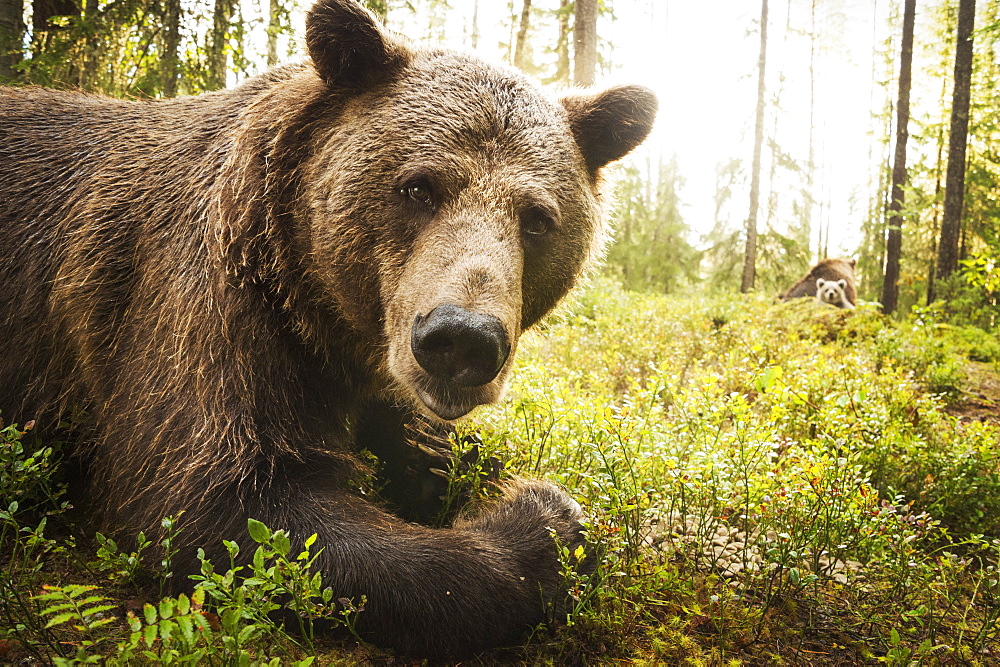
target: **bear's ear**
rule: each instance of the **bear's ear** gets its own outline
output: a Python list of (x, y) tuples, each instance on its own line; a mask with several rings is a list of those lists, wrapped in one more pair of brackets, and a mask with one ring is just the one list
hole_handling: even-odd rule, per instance
[(841, 289), (846, 289), (847, 284), (845, 279), (839, 279), (837, 282)]
[(309, 11), (306, 18), (306, 44), (316, 71), (329, 86), (359, 91), (376, 84), (390, 77), (409, 61), (411, 54), (405, 44), (391, 36), (378, 22), (373, 14), (353, 0), (319, 0)]
[(849, 263), (851, 267), (856, 267), (856, 261), (858, 261), (854, 258), (851, 258), (848, 263)]
[(585, 159), (592, 178), (600, 168), (625, 156), (641, 143), (651, 131), (658, 107), (657, 97), (646, 87), (632, 85), (614, 87), (596, 94), (566, 96), (561, 101), (567, 112), (572, 131)]
[(818, 278), (816, 281), (816, 285), (817, 289), (822, 289), (823, 285), (827, 282), (822, 278)]

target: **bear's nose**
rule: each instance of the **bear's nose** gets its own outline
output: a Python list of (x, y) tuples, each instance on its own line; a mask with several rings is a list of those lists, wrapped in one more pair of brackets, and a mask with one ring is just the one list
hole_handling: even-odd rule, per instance
[(510, 345), (504, 328), (498, 317), (473, 312), (451, 304), (436, 306), (427, 316), (416, 315), (411, 334), (411, 347), (414, 357), (422, 368), (437, 379), (456, 385), (468, 387), (484, 385), (493, 380), (505, 363), (510, 353)]

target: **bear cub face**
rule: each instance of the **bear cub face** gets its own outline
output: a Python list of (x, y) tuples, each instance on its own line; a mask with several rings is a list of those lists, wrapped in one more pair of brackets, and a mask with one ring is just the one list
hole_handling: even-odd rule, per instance
[(845, 279), (833, 280), (825, 280), (819, 277), (816, 282), (816, 296), (815, 298), (817, 303), (824, 303), (847, 309), (853, 309), (854, 305), (851, 303), (846, 294), (847, 281)]

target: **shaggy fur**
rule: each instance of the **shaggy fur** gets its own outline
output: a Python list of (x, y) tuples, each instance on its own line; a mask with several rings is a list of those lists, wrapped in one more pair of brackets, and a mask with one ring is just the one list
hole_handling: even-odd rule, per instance
[(848, 299), (845, 292), (847, 282), (844, 278), (835, 281), (818, 278), (816, 282), (817, 291), (815, 299), (817, 303), (829, 304), (846, 309), (853, 309), (856, 307)]
[(540, 480), (513, 483), (496, 505), (443, 530), (407, 523), (351, 491), (358, 447), (366, 447), (388, 462), (409, 450), (402, 435), (417, 412), (441, 423), (499, 398), (513, 353), (492, 380), (476, 387), (451, 383), (424, 372), (410, 348), (413, 323), (443, 303), (494, 318), (510, 346), (566, 294), (604, 242), (599, 169), (640, 144), (651, 128), (657, 100), (643, 87), (623, 87), (551, 101), (516, 72), (448, 51), (412, 49), (383, 30), (368, 12), (349, 0), (322, 0), (308, 15), (307, 37), (312, 64), (279, 68), (231, 90), (168, 101), (122, 101), (78, 93), (0, 87), (0, 225), (6, 244), (0, 259), (0, 408), (4, 419), (52, 424), (70, 407), (85, 409), (95, 425), (91, 442), (76, 453), (86, 475), (85, 500), (105, 528), (154, 533), (162, 517), (183, 512), (179, 570), (193, 571), (197, 546), (222, 563), (221, 538), (245, 540), (248, 516), (288, 530), (296, 543), (318, 532), (319, 568), (338, 597), (368, 598), (358, 629), (378, 643), (417, 653), (458, 655), (516, 640), (560, 593), (553, 529), (566, 545), (580, 544), (580, 507), (561, 490)]
[(817, 297), (818, 279), (836, 282), (841, 280), (844, 282), (843, 291), (846, 300), (839, 305), (844, 308), (853, 308), (857, 301), (855, 271), (856, 260), (852, 259), (829, 259), (823, 260), (817, 264), (801, 279), (780, 296), (781, 300), (803, 297)]

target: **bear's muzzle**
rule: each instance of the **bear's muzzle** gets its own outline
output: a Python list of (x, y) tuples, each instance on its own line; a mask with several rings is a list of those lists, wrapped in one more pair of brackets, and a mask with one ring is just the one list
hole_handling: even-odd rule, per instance
[(437, 380), (455, 387), (475, 387), (487, 384), (496, 378), (508, 359), (511, 347), (507, 334), (500, 320), (493, 315), (477, 313), (451, 304), (436, 306), (427, 316), (416, 314), (411, 331), (411, 349), (415, 359), (422, 369)]

